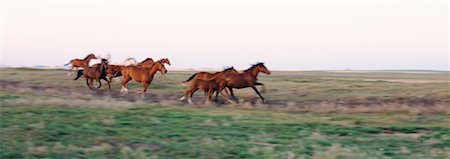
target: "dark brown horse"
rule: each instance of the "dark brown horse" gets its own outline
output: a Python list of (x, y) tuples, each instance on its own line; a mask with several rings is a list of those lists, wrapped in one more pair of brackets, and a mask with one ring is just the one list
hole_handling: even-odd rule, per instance
[[(121, 65), (108, 65), (108, 68), (106, 70), (106, 74), (101, 74), (103, 75), (99, 78), (105, 80), (108, 84), (108, 90), (111, 91), (111, 84), (112, 80), (114, 77), (118, 77), (122, 75), (121, 72), (121, 70), (125, 67)], [(73, 79), (75, 80), (79, 79), (83, 74), (84, 70), (78, 70), (77, 76)], [(95, 68), (101, 67), (101, 62), (100, 64), (96, 64), (91, 67)]]
[[(265, 100), (255, 86), (257, 85), (261, 85), (263, 84), (257, 82), (257, 77), (260, 71), (266, 74), (270, 74), (270, 71), (265, 67), (264, 63), (257, 63), (250, 68), (238, 74), (230, 74), (223, 76), (216, 76), (218, 83), (218, 90), (221, 91), (226, 88), (235, 88), (240, 89), (250, 87), (257, 93), (262, 100), (264, 102), (266, 101)], [(233, 94), (231, 89), (229, 93)], [(228, 97), (226, 100), (229, 101)]]
[(140, 82), (143, 86), (143, 90), (138, 93), (143, 94), (144, 94), (151, 83), (153, 79), (153, 77), (157, 71), (159, 71), (163, 74), (168, 72), (167, 71), (163, 64), (160, 62), (155, 62), (150, 68), (134, 66), (128, 66), (124, 68), (123, 68), (121, 72), (123, 77), (122, 84), (122, 88), (120, 92), (123, 93), (128, 93), (128, 88), (127, 90), (126, 85), (129, 81), (133, 80), (137, 82)]
[[(96, 67), (88, 67), (83, 70), (83, 75), (86, 79), (86, 82), (91, 91), (92, 89), (93, 91), (93, 81), (96, 80), (99, 84), (100, 85), (96, 88), (100, 88), (102, 85), (100, 80), (101, 78), (106, 76), (106, 71), (108, 68), (108, 62), (106, 59), (102, 59), (101, 63)], [(109, 86), (109, 83), (108, 84)]]
[(236, 74), (239, 72), (233, 68), (235, 67), (229, 67), (231, 68), (227, 68), (223, 71), (214, 73), (202, 72), (200, 72), (196, 73), (190, 77), (187, 81), (182, 82), (182, 85), (187, 85), (187, 83), (190, 83), (190, 88), (186, 90), (185, 95), (178, 100), (183, 100), (187, 98), (189, 104), (193, 104), (192, 103), (191, 99), (194, 93), (199, 89), (203, 90), (205, 93), (205, 101), (208, 100), (209, 102), (214, 91), (217, 91), (216, 95), (216, 99), (218, 95), (218, 93), (222, 93), (220, 94), (225, 97), (225, 96), (222, 92), (217, 90), (218, 85), (218, 81), (217, 83), (215, 76), (223, 76), (229, 74)]
[(80, 68), (85, 68), (89, 67), (89, 64), (90, 60), (95, 59), (96, 59), (95, 55), (91, 53), (91, 54), (88, 55), (88, 56), (83, 59), (73, 59), (68, 63), (63, 66), (66, 66), (70, 64), (72, 65), (67, 75), (68, 76), (70, 76), (72, 70), (75, 68), (78, 70)]

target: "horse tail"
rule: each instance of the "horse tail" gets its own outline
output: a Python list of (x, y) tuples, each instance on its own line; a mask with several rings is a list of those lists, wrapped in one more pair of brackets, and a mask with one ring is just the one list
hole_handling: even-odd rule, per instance
[(66, 66), (72, 63), (72, 59), (70, 62), (64, 65), (65, 66)]
[(83, 74), (83, 70), (78, 70), (77, 75), (73, 80), (78, 80)]
[(124, 67), (122, 68), (121, 68), (117, 71), (116, 71), (112, 77), (117, 77), (123, 74), (122, 72), (125, 67)]
[(196, 72), (195, 74), (194, 74), (191, 76), (185, 81), (184, 80), (184, 84), (186, 82), (192, 81), (190, 80), (194, 79), (197, 74)]
[(188, 86), (188, 82), (189, 84), (190, 82), (183, 81), (181, 84), (183, 86)]

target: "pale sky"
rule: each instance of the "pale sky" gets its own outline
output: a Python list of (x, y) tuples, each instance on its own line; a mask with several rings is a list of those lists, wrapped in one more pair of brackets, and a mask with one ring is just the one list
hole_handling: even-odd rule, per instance
[(170, 59), (174, 68), (220, 68), (233, 65), (239, 69), (246, 69), (249, 65), (258, 61), (265, 62), (268, 68), (274, 70), (341, 70), (345, 69), (366, 70), (406, 69), (449, 70), (449, 0), (426, 0), (422, 1), (396, 0), (296, 0), (268, 0), (264, 1), (250, 0), (223, 0), (185, 1), (165, 0), (154, 1), (132, 0), (99, 1), (51, 0), (41, 1), (1, 0), (1, 64), (10, 66), (63, 65), (73, 58), (83, 58), (89, 53), (105, 55), (111, 53), (113, 63), (120, 63), (128, 57), (135, 57), (139, 62), (149, 56), (155, 59), (166, 57)]

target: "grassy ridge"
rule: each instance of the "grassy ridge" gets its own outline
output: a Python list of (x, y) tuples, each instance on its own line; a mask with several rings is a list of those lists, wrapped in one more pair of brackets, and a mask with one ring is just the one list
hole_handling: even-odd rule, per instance
[(1, 158), (43, 157), (56, 158), (63, 158), (68, 156), (86, 158), (150, 158), (172, 158), (176, 157), (189, 158), (295, 158), (299, 157), (310, 158), (331, 158), (335, 157), (352, 158), (381, 158), (385, 157), (404, 158), (448, 158), (450, 146), (450, 126), (443, 124), (450, 122), (449, 116), (436, 114), (432, 115), (352, 114), (298, 114), (253, 110), (205, 108), (167, 107), (152, 105), (143, 105), (127, 109), (116, 110), (99, 108), (27, 107), (2, 107), (1, 112)]

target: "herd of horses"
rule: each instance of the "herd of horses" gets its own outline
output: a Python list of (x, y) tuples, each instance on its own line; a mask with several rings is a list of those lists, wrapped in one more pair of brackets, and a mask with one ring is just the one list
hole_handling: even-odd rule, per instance
[[(161, 77), (165, 75), (168, 72), (164, 65), (171, 65), (171, 64), (168, 58), (163, 58), (155, 62), (152, 58), (148, 58), (139, 63), (138, 64), (134, 58), (129, 58), (121, 65), (108, 64), (108, 59), (102, 58), (98, 58), (93, 54), (89, 54), (83, 59), (73, 59), (64, 66), (71, 65), (67, 76), (70, 76), (71, 72), (76, 69), (77, 74), (74, 80), (78, 80), (81, 76), (86, 79), (86, 83), (90, 90), (94, 90), (93, 83), (95, 81), (99, 83), (98, 90), (102, 85), (101, 80), (105, 80), (108, 85), (108, 91), (111, 91), (111, 84), (113, 78), (122, 76), (121, 88), (120, 93), (127, 94), (128, 90), (126, 86), (128, 82), (133, 81), (138, 82), (142, 84), (142, 89), (138, 92), (143, 95), (147, 90), (157, 72), (161, 72)], [(213, 73), (205, 72), (198, 72), (189, 77), (187, 80), (182, 82), (182, 85), (189, 87), (184, 94), (179, 100), (182, 101), (187, 99), (188, 104), (193, 104), (191, 99), (195, 92), (200, 89), (205, 93), (204, 102), (210, 102), (214, 93), (216, 93), (215, 97), (216, 101), (219, 94), (224, 98), (226, 102), (233, 103), (228, 97), (229, 94), (234, 100), (238, 100), (234, 94), (233, 89), (251, 88), (256, 92), (263, 102), (265, 102), (265, 98), (261, 95), (260, 91), (255, 87), (259, 85), (264, 87), (264, 84), (258, 82), (257, 77), (260, 72), (270, 75), (270, 71), (265, 67), (264, 63), (258, 63), (251, 66), (249, 69), (239, 72), (232, 67), (226, 68), (222, 71)], [(98, 59), (96, 64), (90, 65), (90, 62), (95, 59)], [(224, 90), (227, 94), (223, 93)]]

